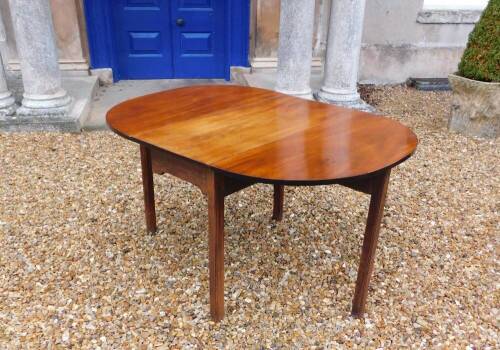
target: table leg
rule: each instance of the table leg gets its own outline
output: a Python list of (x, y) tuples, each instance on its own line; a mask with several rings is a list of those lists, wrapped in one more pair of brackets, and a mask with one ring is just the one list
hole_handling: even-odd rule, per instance
[(373, 271), (375, 254), (383, 212), (390, 174), (390, 169), (380, 175), (372, 179), (371, 193), (371, 197), (367, 221), (360, 260), (354, 297), (352, 307), (352, 315), (358, 317), (362, 316), (365, 311), (366, 302), (370, 279)]
[(155, 206), (154, 197), (154, 192), (153, 173), (152, 168), (151, 155), (150, 151), (146, 146), (140, 145), (141, 162), (142, 172), (142, 176), (144, 196), (145, 210), (146, 224), (148, 232), (152, 233), (156, 232), (157, 227), (156, 222)]
[(284, 186), (275, 184), (274, 187), (274, 197), (273, 210), (273, 214), (272, 219), (277, 221), (281, 221), (283, 216), (284, 196)]
[(214, 322), (220, 321), (224, 316), (224, 181), (223, 177), (215, 172), (211, 171), (208, 177), (208, 205), (209, 227), (209, 235), (208, 239), (209, 245), (209, 280), (210, 302), (210, 310), (211, 316)]

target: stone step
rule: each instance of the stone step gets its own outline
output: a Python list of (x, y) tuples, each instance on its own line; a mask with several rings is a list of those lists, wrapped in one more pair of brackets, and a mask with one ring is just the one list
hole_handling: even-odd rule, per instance
[(80, 132), (85, 122), (89, 116), (92, 102), (98, 86), (98, 78), (95, 76), (86, 76), (82, 77), (62, 77), (62, 88), (65, 89), (72, 98), (72, 102), (68, 113), (52, 115), (34, 115), (12, 116), (0, 119), (0, 131), (11, 132), (50, 131), (73, 132)]

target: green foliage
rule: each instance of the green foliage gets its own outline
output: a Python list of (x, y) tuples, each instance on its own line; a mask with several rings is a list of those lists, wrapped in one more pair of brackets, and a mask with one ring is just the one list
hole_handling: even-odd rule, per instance
[(500, 0), (490, 0), (479, 21), (471, 33), (469, 37), (468, 43), (459, 65), (459, 75), (474, 80), (489, 82), (500, 82)]

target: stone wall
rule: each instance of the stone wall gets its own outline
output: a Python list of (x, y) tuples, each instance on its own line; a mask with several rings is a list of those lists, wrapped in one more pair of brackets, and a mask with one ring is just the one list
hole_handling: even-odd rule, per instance
[[(364, 26), (360, 76), (361, 81), (379, 83), (395, 83), (404, 81), (409, 77), (445, 77), (456, 70), (469, 34), (473, 27), (473, 23), (446, 23), (447, 19), (443, 17), (442, 23), (419, 23), (419, 16), (422, 12), (423, 0), (367, 0), (366, 12)], [(449, 18), (449, 21), (453, 22), (455, 18)]]
[[(83, 11), (83, 0), (50, 0), (53, 18), (57, 39), (61, 69), (72, 74), (81, 75), (88, 74), (88, 53)], [(2, 54), (5, 59), (8, 70), (19, 70), (19, 63), (10, 14), (9, 0), (0, 0), (0, 10), (4, 20), (7, 34), (7, 41), (1, 49)]]

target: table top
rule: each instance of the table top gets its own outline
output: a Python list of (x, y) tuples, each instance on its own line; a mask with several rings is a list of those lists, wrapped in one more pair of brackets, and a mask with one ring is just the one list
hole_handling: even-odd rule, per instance
[(119, 104), (107, 112), (107, 123), (112, 130), (124, 137), (139, 143), (156, 147), (233, 175), (251, 178), (261, 182), (314, 183), (326, 183), (341, 179), (361, 176), (394, 166), (411, 156), (416, 148), (418, 141), (414, 133), (399, 122), (377, 115), (294, 97), (268, 90), (249, 87), (226, 85), (201, 85), (175, 89), (135, 98)]

